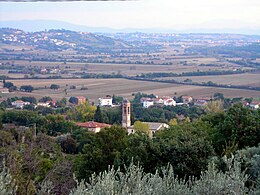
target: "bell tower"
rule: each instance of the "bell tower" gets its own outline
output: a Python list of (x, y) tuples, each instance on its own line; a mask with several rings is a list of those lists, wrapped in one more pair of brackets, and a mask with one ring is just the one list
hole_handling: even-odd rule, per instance
[(122, 126), (126, 128), (131, 126), (131, 106), (130, 102), (126, 99), (124, 99), (122, 105)]

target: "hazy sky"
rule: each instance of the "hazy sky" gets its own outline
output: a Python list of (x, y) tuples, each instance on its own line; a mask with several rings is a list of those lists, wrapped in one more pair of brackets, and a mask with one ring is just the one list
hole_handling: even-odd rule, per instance
[(66, 21), (67, 22), (89, 26), (98, 27), (126, 28), (130, 27), (139, 28), (187, 28), (191, 27), (206, 28), (234, 28), (249, 27), (253, 28), (260, 27), (260, 0), (141, 0), (137, 1), (113, 1), (85, 2), (44, 2), (22, 3), (12, 2), (0, 3), (0, 20), (46, 19)]

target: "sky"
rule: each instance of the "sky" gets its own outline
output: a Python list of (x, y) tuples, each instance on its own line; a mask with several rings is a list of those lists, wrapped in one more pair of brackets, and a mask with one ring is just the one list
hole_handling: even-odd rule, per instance
[(32, 19), (58, 20), (76, 24), (94, 27), (107, 27), (119, 29), (126, 28), (173, 28), (177, 29), (192, 28), (260, 28), (260, 0), (139, 0), (135, 1), (115, 1), (79, 2), (0, 2), (0, 21)]

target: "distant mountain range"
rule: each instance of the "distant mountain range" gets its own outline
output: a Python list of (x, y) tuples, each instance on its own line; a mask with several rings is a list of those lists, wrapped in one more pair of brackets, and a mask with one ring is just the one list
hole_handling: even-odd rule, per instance
[(123, 33), (132, 32), (157, 33), (228, 33), (256, 35), (260, 35), (260, 28), (246, 28), (246, 27), (235, 29), (230, 28), (220, 29), (214, 28), (214, 26), (210, 28), (198, 28), (187, 26), (186, 30), (184, 26), (182, 26), (181, 30), (161, 28), (131, 28), (117, 29), (105, 27), (90, 27), (82, 25), (78, 25), (66, 22), (53, 20), (18, 20), (14, 21), (0, 21), (0, 28), (6, 27), (20, 29), (29, 32), (41, 31), (45, 30), (56, 29), (64, 29), (76, 31), (87, 32), (95, 32), (108, 33), (125, 32)]

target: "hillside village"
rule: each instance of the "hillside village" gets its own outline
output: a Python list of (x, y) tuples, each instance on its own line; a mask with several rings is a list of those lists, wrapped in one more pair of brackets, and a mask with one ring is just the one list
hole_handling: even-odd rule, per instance
[[(67, 108), (80, 107), (88, 102), (87, 98), (83, 96), (73, 96), (67, 99), (63, 98), (63, 99), (59, 101), (53, 100), (49, 97), (44, 97), (38, 100), (32, 97), (13, 98), (9, 99), (3, 98), (0, 99), (0, 105), (5, 105), (8, 110), (15, 109), (21, 110), (25, 109), (26, 110), (46, 108), (51, 109)], [(178, 97), (174, 96), (173, 97), (167, 96), (160, 97), (153, 95), (153, 94), (147, 97), (147, 95), (140, 93), (136, 94), (140, 96), (138, 102), (133, 102), (134, 106), (136, 104), (140, 105), (144, 109), (157, 108), (176, 107), (180, 107), (181, 110), (184, 107), (201, 107), (203, 110), (210, 102), (215, 101), (212, 97), (208, 97), (194, 98), (191, 96), (186, 96), (188, 95)], [(94, 102), (92, 102), (92, 105), (102, 108), (114, 108), (122, 110), (122, 117), (121, 126), (127, 129), (128, 134), (134, 133), (135, 129), (134, 124), (131, 123), (132, 118), (131, 113), (134, 108), (132, 107), (130, 101), (126, 100), (128, 99), (123, 100), (123, 97), (120, 97), (120, 101), (116, 100), (116, 96), (107, 95), (104, 97), (100, 97)], [(84, 121), (75, 123), (77, 126), (88, 130), (97, 133), (103, 128), (110, 127), (114, 124), (108, 124), (92, 120), (90, 121)], [(149, 132), (149, 136), (152, 137), (157, 131), (162, 130), (169, 127), (168, 123), (160, 122), (152, 122), (142, 121), (142, 123), (148, 126)], [(246, 99), (243, 101), (243, 105), (252, 109), (259, 109), (260, 101), (250, 101)], [(4, 94), (13, 93), (12, 90), (10, 93), (9, 89), (1, 85), (0, 88), (0, 93)], [(187, 116), (181, 115), (176, 115), (176, 120), (185, 120)], [(224, 95), (218, 94), (220, 96)]]
[(88, 47), (95, 46), (99, 45), (105, 47), (117, 46), (121, 47), (128, 46), (125, 43), (111, 39), (111, 38), (86, 32), (78, 32), (66, 30), (53, 30), (45, 31), (30, 33), (22, 31), (22, 30), (6, 28), (0, 28), (2, 35), (0, 42), (7, 44), (15, 44), (27, 46), (32, 46), (38, 49), (44, 49), (58, 51), (70, 49), (84, 49), (88, 50)]

